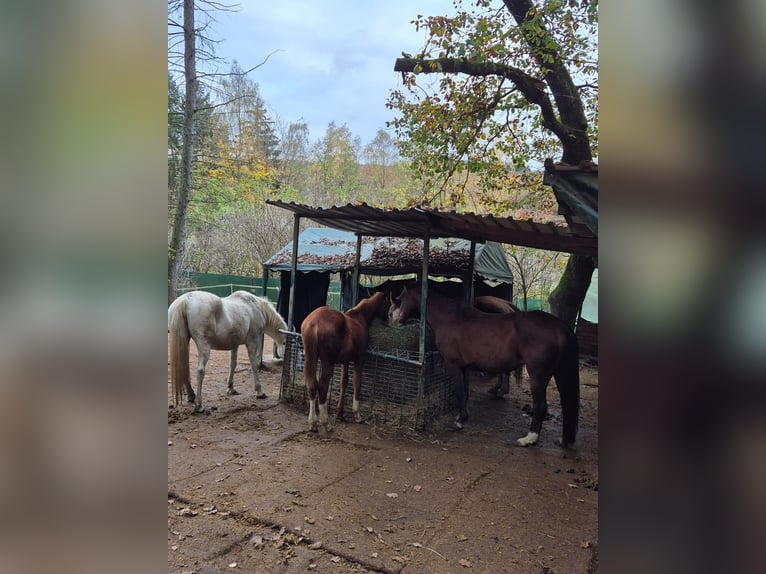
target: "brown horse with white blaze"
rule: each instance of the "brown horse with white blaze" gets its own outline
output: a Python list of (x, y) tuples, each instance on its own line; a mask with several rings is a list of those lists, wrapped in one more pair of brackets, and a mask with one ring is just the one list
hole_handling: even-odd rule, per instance
[[(527, 435), (517, 440), (518, 445), (525, 446), (536, 444), (547, 409), (546, 390), (551, 377), (555, 378), (562, 405), (562, 437), (558, 444), (569, 446), (575, 442), (578, 424), (579, 398), (579, 363), (577, 341), (572, 329), (553, 315), (540, 311), (493, 314), (483, 312), (430, 290), (428, 297), (426, 318), (434, 333), (436, 346), (441, 355), (454, 386), (460, 409), (454, 423), (459, 429), (467, 419), (468, 380), (467, 369), (471, 367), (492, 373), (509, 372), (524, 364), (529, 375), (533, 403), (531, 427)], [(393, 302), (388, 315), (402, 323), (420, 310), (421, 298), (421, 284), (404, 286), (402, 294)]]
[[(309, 411), (308, 422), (310, 431), (316, 432), (320, 422), (327, 431), (331, 430), (328, 416), (327, 397), (336, 362), (342, 365), (339, 396), (336, 419), (343, 421), (343, 401), (348, 380), (348, 363), (354, 361), (354, 377), (353, 413), (356, 422), (361, 422), (359, 411), (359, 395), (361, 384), (361, 376), (369, 339), (369, 324), (375, 316), (385, 320), (388, 312), (389, 304), (384, 293), (380, 292), (359, 302), (355, 307), (344, 313), (326, 306), (320, 307), (311, 312), (304, 320), (301, 326), (301, 331), (304, 353), (304, 374), (309, 400)], [(317, 378), (317, 359), (320, 363), (320, 372)], [(317, 419), (317, 398), (319, 415)]]

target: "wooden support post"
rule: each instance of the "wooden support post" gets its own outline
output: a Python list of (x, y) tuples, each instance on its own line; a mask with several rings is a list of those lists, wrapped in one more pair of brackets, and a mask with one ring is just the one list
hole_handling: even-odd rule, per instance
[(353, 301), (352, 308), (359, 302), (359, 294), (360, 266), (362, 239), (362, 234), (357, 234), (357, 240), (355, 256), (353, 278), (353, 288), (352, 286)]
[(475, 265), (476, 243), (475, 241), (471, 241), (470, 245), (469, 268), (464, 278), (464, 296), (466, 305), (473, 305), (474, 295), (474, 271)]
[(428, 273), (428, 263), (430, 247), (430, 230), (426, 229), (424, 233), (422, 266), (421, 291), (421, 312), (419, 336), (419, 357), (422, 365), (424, 363), (427, 314)]
[(293, 324), (294, 316), (294, 311), (295, 289), (297, 269), (298, 248), (300, 221), (300, 216), (294, 213), (294, 225), (292, 245), (292, 256), (291, 267), (290, 286), (289, 299), (288, 322), (287, 320), (288, 330), (295, 332), (295, 329)]

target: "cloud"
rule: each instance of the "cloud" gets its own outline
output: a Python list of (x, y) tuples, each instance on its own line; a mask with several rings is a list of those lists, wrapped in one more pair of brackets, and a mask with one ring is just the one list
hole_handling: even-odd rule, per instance
[(384, 106), (390, 90), (397, 87), (398, 75), (393, 72), (394, 59), (403, 51), (415, 52), (425, 41), (424, 32), (416, 32), (411, 22), (417, 14), (448, 14), (454, 11), (450, 0), (423, 0), (404, 2), (349, 2), (334, 0), (320, 3), (305, 1), (266, 3), (243, 0), (241, 12), (220, 17), (215, 29), (223, 41), (217, 47), (218, 55), (230, 60), (236, 58), (243, 68), (254, 66), (275, 50), (280, 50), (250, 76), (258, 83), (266, 105), (286, 123), (304, 118), (308, 124), (312, 140), (322, 137), (329, 122), (347, 126), (366, 143), (395, 115)]

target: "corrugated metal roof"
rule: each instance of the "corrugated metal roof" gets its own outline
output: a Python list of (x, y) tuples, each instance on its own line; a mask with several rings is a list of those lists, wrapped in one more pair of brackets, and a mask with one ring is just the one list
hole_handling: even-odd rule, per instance
[(491, 241), (596, 257), (598, 248), (597, 237), (583, 225), (575, 229), (564, 224), (544, 223), (510, 218), (417, 207), (404, 210), (376, 208), (365, 203), (354, 205), (337, 206), (326, 208), (316, 207), (290, 202), (268, 200), (267, 203), (291, 211), (296, 215), (336, 229), (348, 231), (366, 236), (422, 238), (428, 228), (431, 237), (460, 238), (478, 242)]
[[(301, 271), (347, 271), (354, 267), (357, 241), (355, 233), (331, 228), (309, 228), (300, 233), (298, 240), (297, 268)], [(372, 275), (384, 275), (414, 273), (422, 270), (423, 239), (404, 237), (381, 237), (363, 236), (360, 251), (360, 272)], [(460, 276), (470, 268), (470, 243), (463, 239), (434, 238), (430, 243), (429, 266), (432, 275)], [(487, 242), (476, 246), (474, 272), (484, 278), (508, 283), (512, 282), (513, 276), (501, 246), (495, 242)], [(276, 270), (290, 270), (292, 262), (292, 240), (264, 263), (264, 268)]]

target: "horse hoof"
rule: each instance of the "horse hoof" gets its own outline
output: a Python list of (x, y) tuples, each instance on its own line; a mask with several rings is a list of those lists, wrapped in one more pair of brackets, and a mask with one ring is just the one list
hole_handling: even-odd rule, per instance
[(533, 445), (537, 443), (539, 437), (538, 433), (530, 432), (524, 437), (520, 438), (516, 441), (518, 445), (524, 447)]
[(554, 439), (554, 444), (562, 448), (568, 449), (572, 448), (572, 443), (568, 443), (566, 442), (562, 439), (556, 438), (558, 439)]
[(240, 393), (234, 389), (232, 388), (227, 390), (227, 395), (239, 395)]
[(204, 408), (200, 405), (196, 405), (193, 411), (193, 413), (202, 413), (204, 412)]
[(455, 420), (454, 423), (457, 430), (463, 430), (463, 425), (461, 421)]
[(264, 392), (263, 392), (259, 394), (256, 394), (256, 399), (263, 399), (267, 398), (267, 394)]
[(316, 425), (312, 425), (310, 426), (309, 427), (309, 432), (317, 433), (318, 431), (318, 426)]
[(360, 423), (362, 422), (362, 418), (361, 415), (357, 414), (356, 414), (354, 418), (355, 423)]

